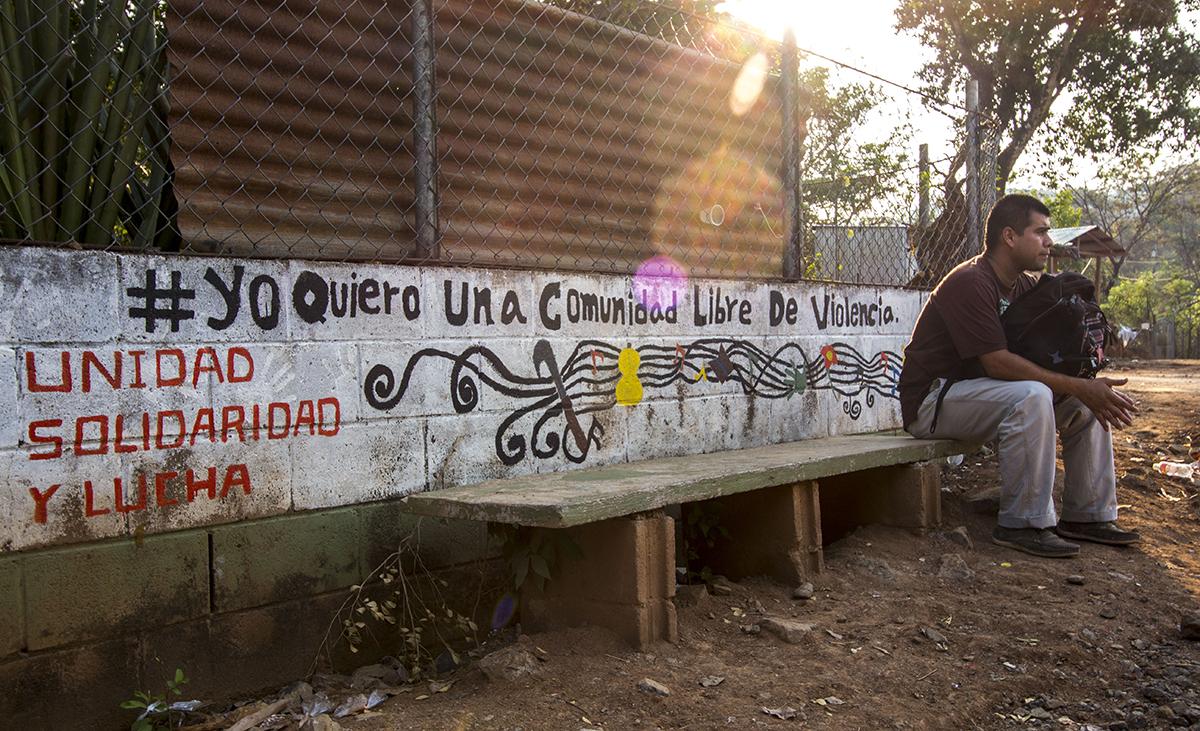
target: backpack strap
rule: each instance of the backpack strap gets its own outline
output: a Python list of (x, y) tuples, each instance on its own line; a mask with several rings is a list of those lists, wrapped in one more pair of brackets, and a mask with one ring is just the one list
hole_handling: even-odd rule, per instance
[(938, 418), (945, 398), (951, 386), (961, 379), (955, 378), (948, 378), (940, 389), (936, 402), (930, 432), (931, 437), (936, 430)]

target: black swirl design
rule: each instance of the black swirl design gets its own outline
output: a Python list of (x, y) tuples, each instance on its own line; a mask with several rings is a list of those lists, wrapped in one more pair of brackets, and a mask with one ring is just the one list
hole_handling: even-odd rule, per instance
[[(409, 391), (414, 372), (424, 360), (439, 359), (450, 362), (449, 393), (455, 413), (466, 414), (479, 408), (482, 387), (516, 400), (522, 404), (505, 417), (495, 435), (496, 455), (504, 465), (515, 465), (530, 455), (546, 460), (560, 454), (573, 463), (583, 463), (592, 449), (600, 447), (605, 428), (594, 415), (616, 406), (616, 385), (622, 376), (617, 365), (622, 348), (599, 340), (581, 340), (560, 365), (548, 340), (538, 340), (525, 376), (513, 370), (485, 345), (474, 345), (457, 354), (436, 348), (421, 349), (410, 357), (399, 380), (390, 366), (376, 363), (368, 370), (362, 387), (366, 401), (372, 408), (385, 412), (395, 408)], [(867, 357), (845, 342), (832, 342), (810, 356), (798, 343), (789, 342), (770, 352), (752, 343), (732, 338), (704, 338), (673, 346), (644, 345), (636, 349), (641, 362), (636, 373), (645, 391), (674, 387), (678, 384), (704, 386), (701, 382), (737, 384), (742, 394), (771, 399), (789, 398), (802, 392), (828, 390), (843, 398), (843, 412), (856, 421), (864, 411), (860, 398), (872, 409), (878, 398), (896, 400), (901, 356), (888, 350)]]
[(857, 399), (849, 399), (843, 403), (843, 411), (854, 420), (856, 420), (862, 415), (862, 405)]

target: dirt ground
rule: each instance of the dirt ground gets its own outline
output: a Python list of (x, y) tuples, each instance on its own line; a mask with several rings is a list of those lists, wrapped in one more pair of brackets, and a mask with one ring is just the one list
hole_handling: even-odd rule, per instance
[[(1181, 637), (1180, 616), (1200, 610), (1199, 486), (1153, 473), (1149, 466), (1161, 456), (1188, 462), (1187, 449), (1200, 449), (1200, 361), (1118, 363), (1111, 374), (1126, 377), (1142, 411), (1134, 426), (1114, 435), (1122, 524), (1142, 532), (1141, 546), (1121, 549), (1085, 543), (1078, 559), (1043, 560), (990, 544), (995, 512), (996, 462), (989, 450), (968, 456), (960, 467), (943, 467), (943, 530), (923, 537), (882, 527), (863, 527), (827, 546), (826, 570), (814, 579), (812, 600), (793, 599), (795, 587), (754, 580), (732, 585), (730, 595), (704, 595), (679, 610), (680, 641), (637, 653), (600, 630), (586, 629), (534, 636), (506, 650), (535, 660), (532, 674), (513, 680), (489, 680), (474, 662), (453, 672), (431, 690), (425, 684), (400, 693), (369, 711), (336, 720), (344, 729), (581, 729), (802, 727), (820, 729), (1098, 729), (1200, 727), (1200, 643)], [(767, 616), (791, 619), (813, 625), (792, 644), (763, 629)], [(665, 697), (638, 688), (644, 678), (670, 689)]]

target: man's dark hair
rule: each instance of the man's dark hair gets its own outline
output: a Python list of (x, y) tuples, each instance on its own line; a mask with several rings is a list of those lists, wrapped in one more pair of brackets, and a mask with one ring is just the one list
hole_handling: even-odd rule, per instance
[(1051, 216), (1050, 210), (1037, 198), (1024, 194), (1008, 194), (999, 199), (988, 214), (985, 231), (985, 247), (989, 250), (1000, 243), (1002, 230), (1010, 228), (1019, 234), (1029, 226), (1031, 213), (1036, 212), (1046, 216)]

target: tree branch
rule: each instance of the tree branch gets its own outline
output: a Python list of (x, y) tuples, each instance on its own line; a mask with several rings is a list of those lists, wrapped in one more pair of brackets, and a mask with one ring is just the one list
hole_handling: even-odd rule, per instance
[(1086, 16), (1078, 13), (1068, 17), (1062, 40), (1051, 54), (1054, 60), (1043, 84), (1033, 86), (1030, 90), (1030, 107), (1022, 122), (1014, 129), (1009, 143), (998, 157), (998, 178), (1005, 182), (1011, 174), (1016, 161), (1023, 152), (1037, 131), (1049, 116), (1052, 105), (1066, 87), (1078, 62), (1076, 58), (1076, 44), (1080, 36), (1080, 28), (1086, 25)]

